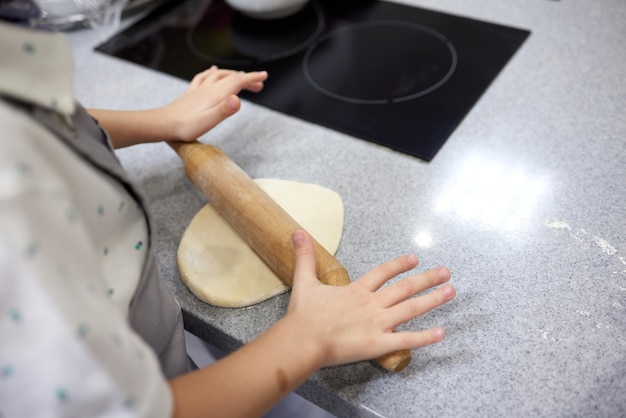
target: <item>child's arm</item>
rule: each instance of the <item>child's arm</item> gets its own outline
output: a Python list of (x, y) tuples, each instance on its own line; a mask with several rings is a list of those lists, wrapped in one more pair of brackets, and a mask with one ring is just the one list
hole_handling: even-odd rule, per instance
[(334, 287), (322, 284), (316, 277), (314, 248), (312, 239), (304, 233), (298, 232), (293, 236), (296, 255), (296, 273), (287, 315), (252, 342), (207, 368), (173, 379), (170, 383), (174, 395), (175, 415), (187, 417), (217, 416), (221, 417), (260, 416), (321, 367), (372, 359), (393, 351), (418, 348), (441, 341), (444, 337), (444, 329), (436, 328), (418, 332), (393, 332), (394, 328), (453, 299), (455, 295), (454, 286), (446, 285), (428, 294), (409, 299), (418, 293), (448, 281), (450, 277), (449, 270), (443, 267), (406, 278), (381, 290), (382, 285), (395, 276), (416, 267), (417, 259), (413, 256), (404, 256), (380, 265), (350, 285)]
[(219, 69), (214, 66), (195, 76), (186, 91), (174, 101), (163, 107), (149, 110), (131, 111), (124, 111), (89, 109), (88, 111), (108, 133), (115, 149), (142, 143), (165, 141), (193, 141), (239, 110), (240, 101), (237, 95), (243, 89), (255, 92), (260, 92), (267, 77), (267, 72), (242, 72)]

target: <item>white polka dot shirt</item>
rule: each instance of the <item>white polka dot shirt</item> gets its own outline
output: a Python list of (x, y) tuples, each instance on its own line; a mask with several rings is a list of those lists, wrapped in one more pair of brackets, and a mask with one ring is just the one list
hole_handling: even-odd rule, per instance
[[(172, 408), (171, 394), (154, 353), (130, 327), (127, 320), (128, 309), (146, 256), (147, 225), (143, 213), (123, 187), (84, 161), (45, 128), (35, 122), (26, 114), (0, 99), (0, 251), (0, 417), (170, 416)], [(67, 42), (57, 34), (39, 34), (0, 23), (0, 93), (42, 105), (67, 115), (74, 111), (71, 99), (71, 58)], [(22, 80), (36, 74), (52, 88), (39, 91)]]

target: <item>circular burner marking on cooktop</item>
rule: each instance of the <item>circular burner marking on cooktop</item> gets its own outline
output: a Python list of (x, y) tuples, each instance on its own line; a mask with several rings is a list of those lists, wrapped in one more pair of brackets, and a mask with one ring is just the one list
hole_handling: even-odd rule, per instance
[(441, 87), (454, 73), (457, 63), (457, 53), (452, 43), (444, 36), (434, 29), (414, 23), (391, 20), (380, 20), (354, 24), (338, 29), (323, 36), (308, 48), (303, 59), (303, 70), (308, 81), (321, 93), (339, 100), (359, 104), (383, 104), (404, 102), (423, 96)]
[(225, 6), (211, 14), (207, 15), (199, 24), (189, 29), (187, 33), (187, 43), (190, 49), (196, 56), (213, 63), (224, 65), (245, 66), (273, 61), (293, 55), (306, 49), (317, 39), (324, 29), (324, 20), (319, 7), (307, 6), (303, 10), (292, 16), (281, 19), (271, 20), (258, 20), (247, 17)]

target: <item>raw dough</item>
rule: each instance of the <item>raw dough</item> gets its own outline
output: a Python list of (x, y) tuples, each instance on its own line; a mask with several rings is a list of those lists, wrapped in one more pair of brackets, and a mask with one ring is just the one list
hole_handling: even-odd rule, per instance
[[(178, 265), (183, 281), (198, 298), (210, 304), (223, 307), (239, 307), (250, 306), (287, 291), (288, 287), (265, 263), (211, 205), (207, 204), (195, 216), (187, 228), (181, 240), (178, 251)], [(263, 189), (297, 222), (306, 230), (331, 254), (335, 254), (341, 238), (343, 227), (343, 205), (340, 197), (336, 192), (318, 185), (275, 179), (256, 179), (257, 184)]]

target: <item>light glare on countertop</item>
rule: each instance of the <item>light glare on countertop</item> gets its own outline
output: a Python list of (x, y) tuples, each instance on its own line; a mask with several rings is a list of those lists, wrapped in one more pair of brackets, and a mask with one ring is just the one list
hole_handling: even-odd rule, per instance
[(415, 244), (421, 249), (426, 249), (432, 246), (433, 241), (431, 236), (430, 233), (424, 231), (420, 231), (415, 234), (414, 239)]
[(500, 229), (506, 231), (515, 231), (521, 228), (525, 221), (531, 216), (547, 186), (547, 181), (543, 178), (532, 176), (525, 168), (473, 156), (468, 158), (463, 166), (453, 176), (436, 201), (434, 209), (436, 213), (453, 213), (465, 221), (493, 229)]

